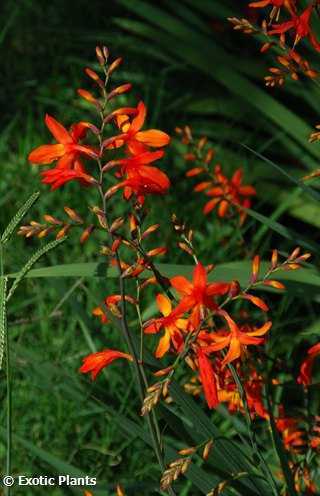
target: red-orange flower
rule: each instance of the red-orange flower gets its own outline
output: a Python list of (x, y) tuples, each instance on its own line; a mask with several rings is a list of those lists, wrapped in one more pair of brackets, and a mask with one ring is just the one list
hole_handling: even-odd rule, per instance
[(143, 102), (142, 101), (137, 104), (137, 114), (130, 123), (129, 116), (121, 115), (116, 117), (118, 126), (122, 133), (113, 140), (111, 146), (118, 148), (124, 144), (126, 144), (131, 154), (136, 155), (147, 151), (149, 147), (154, 147), (156, 148), (166, 146), (170, 141), (170, 137), (165, 132), (154, 129), (144, 131), (140, 131), (144, 124), (147, 110)]
[(272, 26), (273, 28), (269, 33), (270, 35), (277, 34), (283, 34), (290, 30), (293, 30), (295, 34), (294, 46), (302, 39), (306, 37), (308, 38), (314, 48), (318, 51), (320, 51), (320, 44), (317, 40), (312, 30), (310, 25), (310, 21), (311, 15), (314, 9), (314, 4), (310, 3), (308, 7), (303, 11), (301, 15), (291, 14), (291, 18), (290, 20), (280, 24), (276, 24)]
[(181, 313), (191, 310), (189, 322), (195, 330), (199, 325), (201, 320), (204, 316), (205, 308), (213, 310), (218, 309), (214, 299), (215, 296), (222, 295), (228, 292), (230, 285), (224, 282), (207, 283), (207, 273), (205, 267), (199, 262), (196, 266), (193, 273), (193, 281), (191, 282), (182, 276), (176, 276), (171, 279), (170, 282), (172, 286), (179, 294), (182, 298), (175, 312), (181, 311)]
[(137, 197), (139, 203), (143, 203), (146, 195), (162, 195), (166, 193), (170, 186), (170, 181), (166, 174), (156, 167), (146, 166), (140, 166), (138, 170), (129, 170), (126, 179), (122, 181), (108, 190), (107, 194), (108, 198), (120, 189), (124, 188), (124, 198), (129, 200), (134, 193)]
[(143, 167), (163, 157), (165, 151), (160, 150), (153, 152), (146, 152), (135, 155), (129, 156), (123, 159), (118, 160), (116, 163), (120, 165), (121, 173), (123, 174), (132, 172), (136, 171), (137, 173)]
[(239, 328), (232, 318), (224, 310), (219, 313), (226, 319), (230, 332), (224, 330), (219, 333), (211, 333), (212, 340), (215, 342), (205, 348), (205, 351), (209, 353), (229, 347), (227, 353), (222, 362), (222, 368), (233, 361), (241, 357), (244, 350), (247, 345), (258, 345), (264, 342), (264, 338), (260, 337), (268, 332), (272, 324), (270, 321), (265, 323), (261, 328), (254, 328), (254, 330), (248, 330), (247, 326)]
[(277, 17), (280, 9), (283, 7), (287, 8), (290, 12), (294, 12), (295, 10), (295, 0), (257, 0), (259, 1), (250, 2), (249, 7), (254, 8), (262, 8), (270, 6), (272, 7), (274, 12), (273, 12), (271, 17)]
[(130, 361), (134, 360), (131, 355), (115, 350), (110, 349), (106, 349), (100, 352), (93, 353), (89, 355), (83, 359), (83, 364), (79, 370), (80, 372), (85, 373), (91, 373), (92, 380), (96, 379), (97, 375), (101, 372), (101, 370), (111, 364), (115, 360), (119, 358), (124, 358)]
[(30, 153), (28, 158), (31, 163), (42, 165), (51, 163), (58, 160), (56, 167), (48, 171), (42, 173), (43, 183), (51, 184), (53, 190), (59, 187), (63, 184), (71, 180), (78, 180), (82, 183), (87, 185), (92, 183), (93, 179), (86, 171), (79, 158), (81, 155), (96, 158), (98, 153), (91, 147), (79, 144), (79, 142), (85, 135), (88, 128), (88, 124), (81, 122), (73, 125), (68, 132), (63, 125), (47, 114), (45, 118), (45, 122), (48, 128), (58, 143), (39, 146)]
[(145, 324), (144, 331), (146, 333), (157, 333), (163, 329), (165, 331), (163, 336), (160, 340), (155, 353), (156, 358), (160, 358), (169, 350), (171, 341), (176, 350), (179, 351), (183, 343), (181, 331), (186, 329), (188, 321), (185, 319), (181, 319), (175, 311), (172, 311), (172, 305), (170, 299), (164, 295), (158, 294), (156, 298), (157, 305), (163, 317), (151, 320)]
[(300, 373), (298, 377), (297, 382), (306, 386), (310, 385), (312, 381), (312, 373), (313, 365), (315, 360), (320, 354), (320, 343), (317, 343), (317, 344), (313, 346), (308, 350), (307, 357), (301, 364)]
[[(246, 208), (250, 208), (251, 204), (250, 198), (256, 194), (256, 190), (250, 185), (242, 185), (243, 170), (237, 169), (230, 180), (222, 173), (220, 164), (215, 169), (215, 177), (216, 185), (206, 191), (206, 195), (213, 198), (208, 202), (206, 204), (203, 210), (205, 214), (210, 213), (218, 204), (218, 216), (222, 218), (226, 216), (231, 205), (236, 206), (242, 206)], [(241, 223), (243, 223), (246, 216), (245, 212), (239, 209)]]
[(209, 408), (211, 409), (215, 408), (219, 403), (217, 387), (216, 379), (211, 362), (201, 347), (198, 347), (197, 352), (198, 363), (200, 380), (202, 384), (206, 400)]

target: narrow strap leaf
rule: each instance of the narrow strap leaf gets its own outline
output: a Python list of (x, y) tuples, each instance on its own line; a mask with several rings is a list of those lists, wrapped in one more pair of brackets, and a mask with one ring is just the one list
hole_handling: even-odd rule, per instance
[(40, 193), (38, 192), (34, 192), (18, 211), (17, 213), (12, 219), (3, 233), (1, 237), (1, 241), (3, 244), (9, 241), (9, 240), (13, 233), (24, 217), (33, 205), (38, 199), (40, 195)]
[(6, 308), (6, 303), (7, 281), (7, 277), (1, 277), (0, 280), (0, 371), (2, 368), (3, 359), (4, 355), (5, 343), (7, 329)]
[(36, 262), (44, 255), (59, 245), (67, 239), (66, 237), (56, 240), (49, 243), (40, 248), (29, 260), (17, 275), (17, 276), (12, 285), (8, 293), (6, 300), (8, 301), (12, 296), (16, 290), (21, 281), (26, 275)]

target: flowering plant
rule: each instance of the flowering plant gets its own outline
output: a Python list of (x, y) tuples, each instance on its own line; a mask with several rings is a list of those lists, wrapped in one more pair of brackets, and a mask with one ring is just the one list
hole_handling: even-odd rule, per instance
[[(54, 191), (76, 182), (85, 202), (89, 187), (96, 193), (96, 205), (86, 204), (88, 217), (82, 216), (72, 207), (64, 205), (65, 221), (60, 213), (46, 214), (42, 221), (32, 221), (19, 227), (19, 235), (42, 238), (54, 235), (58, 243), (75, 230), (81, 230), (80, 241), (83, 245), (90, 239), (100, 246), (99, 255), (104, 257), (107, 273), (112, 270), (118, 281), (118, 293), (103, 294), (92, 312), (104, 326), (116, 326), (122, 334), (123, 346), (116, 350), (107, 339), (105, 348), (84, 356), (78, 372), (90, 375), (92, 380), (103, 381), (102, 370), (121, 358), (132, 367), (141, 406), (140, 415), (145, 417), (149, 432), (148, 443), (152, 446), (160, 468), (159, 487), (164, 494), (176, 495), (175, 482), (184, 475), (193, 482), (208, 469), (213, 474), (208, 484), (201, 486), (201, 494), (214, 495), (232, 488), (243, 494), (315, 494), (317, 489), (313, 477), (320, 443), (318, 416), (304, 413), (298, 417), (287, 414), (282, 397), (281, 366), (275, 358), (273, 345), (276, 334), (272, 321), (272, 307), (280, 293), (285, 291), (286, 273), (304, 268), (311, 255), (298, 248), (286, 254), (275, 248), (266, 262), (256, 253), (251, 258), (245, 280), (236, 277), (222, 278), (217, 275), (214, 257), (200, 261), (194, 231), (173, 213), (172, 228), (178, 238), (177, 247), (190, 258), (192, 266), (167, 269), (156, 262), (158, 256), (171, 257), (166, 246), (149, 246), (149, 238), (162, 228), (161, 224), (148, 224), (149, 207), (155, 195), (164, 198), (174, 190), (165, 160), (165, 150), (170, 144), (170, 135), (157, 129), (144, 129), (147, 118), (147, 106), (141, 101), (135, 106), (118, 106), (116, 101), (131, 90), (130, 82), (112, 87), (113, 75), (122, 62), (120, 58), (111, 61), (107, 47), (96, 47), (99, 70), (84, 69), (96, 92), (79, 89), (78, 94), (95, 113), (95, 121), (82, 120), (67, 127), (52, 116), (45, 115), (45, 123), (55, 142), (39, 146), (29, 153), (29, 163), (38, 166), (51, 166), (41, 172), (42, 182)], [(214, 164), (215, 154), (206, 136), (196, 140), (189, 126), (176, 128), (185, 148), (184, 155), (187, 177), (206, 176), (193, 189), (209, 197), (203, 208), (203, 212), (243, 227), (257, 195), (257, 188), (243, 180), (243, 172), (238, 168), (229, 178), (219, 163)], [(194, 404), (181, 399), (191, 395), (206, 410), (240, 419), (240, 427), (231, 443), (236, 460), (228, 460), (228, 439), (219, 439), (219, 430), (204, 427), (200, 436), (187, 436), (183, 441), (185, 446), (172, 453), (161, 430), (160, 421), (170, 416), (170, 405), (179, 399), (186, 409)], [(294, 30), (294, 46), (306, 37), (317, 51), (319, 45), (310, 26), (310, 17), (316, 6), (312, 5), (299, 16), (294, 2), (263, 1), (251, 3), (252, 8), (273, 7), (270, 14), (273, 25), (264, 29), (267, 35), (280, 35), (280, 46), (284, 45), (284, 34)], [(305, 398), (313, 379), (314, 365), (320, 352), (319, 343), (309, 349), (294, 379)], [(255, 430), (258, 423), (268, 427), (268, 445), (274, 445), (277, 458), (276, 466), (270, 466)], [(148, 291), (154, 301), (154, 313), (144, 318), (144, 295)], [(254, 29), (243, 20), (231, 19), (236, 28), (252, 33)], [(274, 25), (283, 9), (291, 16), (289, 21)], [(301, 66), (308, 77), (315, 77), (305, 60)], [(291, 60), (298, 61), (295, 50), (283, 55)], [(221, 454), (226, 467), (217, 466), (216, 458)], [(119, 485), (116, 494), (125, 494)], [(193, 413), (193, 423), (197, 424), (197, 416)], [(129, 319), (135, 313), (134, 325)]]

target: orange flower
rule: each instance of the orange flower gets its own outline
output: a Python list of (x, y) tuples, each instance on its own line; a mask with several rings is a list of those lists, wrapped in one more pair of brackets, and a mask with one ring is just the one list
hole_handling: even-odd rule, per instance
[(312, 31), (310, 24), (310, 18), (312, 13), (314, 9), (314, 4), (312, 3), (302, 12), (303, 13), (299, 16), (293, 13), (291, 14), (291, 18), (290, 20), (280, 24), (276, 24), (272, 26), (273, 28), (268, 34), (272, 35), (275, 34), (283, 34), (290, 30), (294, 30), (295, 35), (294, 46), (302, 39), (306, 37), (308, 38), (314, 48), (318, 51), (320, 51), (320, 43), (316, 39), (315, 35)]
[(248, 7), (255, 8), (264, 8), (270, 6), (272, 6), (272, 11), (270, 17), (272, 20), (274, 17), (278, 18), (280, 11), (281, 7), (285, 7), (291, 13), (295, 12), (295, 0), (258, 0), (260, 1), (251, 2)]
[(314, 362), (316, 358), (316, 357), (320, 355), (320, 343), (317, 343), (317, 344), (313, 346), (308, 350), (307, 357), (301, 364), (300, 373), (298, 377), (297, 382), (305, 386), (307, 386), (311, 384), (312, 380), (312, 371)]
[(137, 155), (133, 155), (120, 160), (116, 162), (121, 166), (121, 174), (129, 173), (133, 171), (139, 172), (142, 167), (159, 159), (163, 157), (164, 151), (159, 150), (154, 152), (147, 152), (141, 153)]
[(198, 346), (197, 353), (198, 362), (199, 370), (199, 374), (200, 380), (202, 384), (205, 396), (208, 406), (211, 409), (215, 408), (219, 403), (216, 379), (211, 362), (202, 348)]
[(146, 195), (153, 195), (155, 194), (162, 195), (166, 193), (170, 186), (170, 181), (166, 174), (157, 168), (149, 166), (140, 166), (138, 170), (130, 170), (125, 180), (110, 188), (107, 193), (108, 198), (122, 188), (124, 189), (124, 198), (127, 200), (131, 198), (132, 194), (136, 195), (139, 203), (143, 204)]
[(46, 172), (42, 173), (44, 183), (52, 185), (52, 189), (56, 189), (66, 182), (75, 179), (87, 185), (92, 183), (93, 178), (87, 174), (83, 165), (79, 159), (80, 155), (96, 158), (98, 153), (92, 148), (78, 143), (85, 136), (88, 126), (86, 123), (80, 122), (72, 126), (68, 132), (63, 125), (47, 114), (45, 118), (45, 122), (48, 128), (58, 143), (54, 144), (42, 145), (35, 149), (30, 153), (28, 158), (30, 162), (40, 165), (51, 163), (58, 160), (56, 167)]
[(164, 295), (158, 294), (156, 298), (157, 305), (163, 316), (162, 318), (152, 319), (151, 321), (147, 322), (144, 328), (144, 332), (148, 334), (157, 333), (163, 329), (165, 331), (164, 335), (160, 340), (155, 355), (157, 358), (161, 358), (169, 350), (171, 341), (176, 350), (179, 351), (183, 343), (181, 332), (182, 330), (186, 330), (188, 321), (180, 318), (175, 311), (172, 311), (172, 305), (170, 299)]
[(217, 309), (217, 305), (214, 300), (214, 296), (222, 295), (228, 292), (230, 285), (224, 282), (207, 283), (207, 273), (205, 267), (199, 262), (196, 266), (193, 273), (193, 281), (191, 282), (182, 276), (176, 276), (171, 279), (170, 282), (172, 286), (182, 298), (176, 310), (177, 314), (179, 312), (183, 313), (191, 309), (190, 323), (194, 329), (197, 329), (202, 318), (204, 318), (205, 308), (213, 310)]
[(224, 317), (228, 324), (230, 332), (223, 331), (218, 334), (211, 333), (212, 339), (215, 343), (210, 345), (205, 348), (205, 351), (210, 353), (216, 351), (229, 347), (228, 351), (221, 364), (223, 368), (229, 363), (241, 357), (244, 350), (247, 345), (258, 345), (264, 342), (264, 339), (260, 337), (267, 333), (272, 324), (270, 321), (265, 323), (261, 328), (256, 328), (252, 331), (247, 332), (247, 327), (242, 327), (246, 330), (241, 330), (229, 315), (224, 310), (219, 313)]
[(130, 361), (134, 360), (131, 355), (115, 350), (110, 349), (106, 349), (100, 352), (93, 353), (89, 355), (83, 359), (83, 364), (79, 370), (80, 372), (85, 373), (90, 373), (93, 381), (105, 366), (106, 367), (112, 363), (115, 360), (119, 358), (124, 358)]
[(142, 101), (140, 101), (137, 106), (137, 114), (130, 123), (129, 116), (121, 115), (116, 117), (117, 123), (119, 128), (123, 133), (117, 137), (116, 137), (111, 146), (118, 148), (124, 144), (126, 144), (130, 152), (134, 155), (146, 152), (150, 146), (156, 148), (166, 146), (170, 141), (170, 137), (162, 131), (154, 129), (143, 131), (141, 131), (145, 121), (147, 109)]
[(249, 7), (254, 8), (262, 8), (266, 7), (270, 5), (274, 7), (280, 7), (284, 5), (287, 0), (262, 0), (255, 2), (251, 2), (249, 5)]
[[(122, 300), (122, 296), (120, 295), (110, 295), (104, 299), (104, 303), (107, 309), (108, 309), (112, 312), (110, 313), (118, 314), (119, 312), (117, 306)], [(109, 319), (107, 314), (105, 310), (102, 306), (97, 306), (99, 307), (95, 307), (92, 311), (92, 314), (97, 317), (99, 317), (102, 324), (105, 324), (109, 322)], [(136, 301), (131, 296), (127, 295), (125, 295), (125, 300), (130, 303), (132, 304), (136, 304)]]
[[(215, 177), (216, 185), (207, 191), (206, 190), (206, 195), (214, 198), (205, 204), (203, 211), (206, 214), (210, 213), (218, 204), (218, 216), (222, 218), (226, 216), (231, 205), (237, 206), (238, 205), (250, 209), (251, 203), (250, 197), (256, 195), (256, 191), (251, 185), (242, 185), (243, 171), (240, 169), (236, 170), (231, 180), (222, 174), (221, 167), (219, 164), (215, 169)], [(240, 209), (239, 210), (241, 223), (243, 223), (247, 214)]]

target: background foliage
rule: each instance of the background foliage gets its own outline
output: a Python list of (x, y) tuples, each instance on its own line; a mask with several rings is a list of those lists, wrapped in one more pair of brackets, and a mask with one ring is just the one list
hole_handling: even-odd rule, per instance
[[(234, 227), (201, 215), (202, 199), (195, 193), (191, 193), (192, 181), (185, 179), (186, 164), (181, 157), (181, 146), (175, 138), (164, 162), (173, 184), (170, 196), (154, 201), (151, 214), (156, 221), (161, 207), (163, 233), (170, 250), (165, 262), (189, 264), (189, 258), (174, 249), (176, 241), (168, 225), (171, 213), (176, 212), (197, 229), (196, 245), (204, 263), (223, 263), (240, 260), (257, 252), (267, 258), (275, 245), (286, 255), (297, 243), (313, 248), (313, 264), (317, 264), (320, 221), (315, 184), (311, 193), (300, 188), (295, 179), (318, 167), (319, 146), (308, 144), (307, 137), (318, 118), (320, 87), (312, 81), (288, 83), (285, 89), (267, 90), (263, 84), (269, 56), (261, 57), (256, 44), (233, 31), (225, 17), (246, 15), (246, 2), (195, 0), (168, 1), (126, 0), (76, 2), (31, 0), (19, 2), (5, 0), (2, 4), (0, 40), (2, 82), (0, 94), (1, 115), (0, 140), (1, 175), (0, 188), (0, 225), (4, 226), (30, 193), (40, 189), (42, 198), (32, 209), (32, 219), (39, 220), (44, 213), (59, 214), (56, 205), (68, 205), (83, 214), (83, 202), (74, 183), (49, 195), (47, 188), (39, 185), (38, 170), (26, 163), (29, 150), (49, 139), (42, 118), (47, 111), (66, 124), (75, 120), (87, 109), (76, 96), (75, 88), (87, 85), (81, 69), (92, 62), (95, 44), (108, 44), (114, 57), (123, 55), (125, 63), (115, 77), (134, 83), (132, 99), (143, 98), (149, 109), (149, 127), (158, 127), (173, 135), (175, 126), (190, 124), (197, 135), (206, 134), (213, 143), (218, 161), (230, 172), (240, 165), (244, 167), (246, 179), (257, 187), (258, 195), (254, 208), (266, 218), (250, 217), (243, 231), (244, 245), (239, 243), (239, 233)], [(9, 313), (10, 337), (13, 352), (14, 472), (29, 474), (54, 474), (67, 469), (98, 477), (103, 489), (112, 491), (116, 482), (121, 481), (129, 494), (157, 494), (157, 467), (139, 435), (139, 426), (130, 423), (139, 408), (130, 372), (125, 365), (112, 368), (94, 386), (77, 374), (81, 359), (88, 351), (103, 348), (106, 332), (117, 348), (119, 341), (117, 329), (103, 327), (89, 315), (105, 293), (112, 292), (113, 281), (94, 278), (70, 278), (28, 279), (17, 292)], [(288, 360), (298, 360), (319, 330), (317, 316), (319, 289), (302, 281), (279, 300), (272, 315), (279, 338), (279, 352)], [(71, 236), (63, 247), (47, 255), (42, 265), (97, 260), (92, 242), (81, 248), (76, 236)], [(40, 241), (15, 239), (6, 256), (6, 272), (15, 272), (39, 245)], [(203, 494), (186, 482), (180, 486), (180, 495)], [(232, 430), (232, 421), (226, 413), (219, 426), (224, 431)], [(177, 446), (174, 432), (178, 425), (169, 430), (172, 445)], [(55, 488), (50, 494), (69, 494), (67, 490)], [(147, 298), (145, 312), (153, 312)], [(292, 341), (299, 345), (292, 355)], [(4, 457), (5, 447), (0, 444), (0, 455)], [(1, 384), (1, 396), (6, 394)], [(42, 494), (34, 488), (32, 494)], [(31, 494), (26, 488), (21, 494)]]

